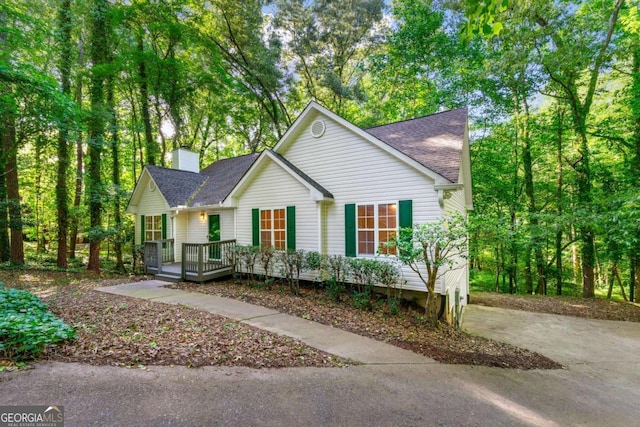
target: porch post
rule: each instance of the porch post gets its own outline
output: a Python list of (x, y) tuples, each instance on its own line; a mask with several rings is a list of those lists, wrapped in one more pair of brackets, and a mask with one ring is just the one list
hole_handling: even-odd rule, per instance
[(198, 281), (201, 282), (203, 281), (203, 260), (204, 244), (199, 244), (197, 245), (198, 249)]
[(162, 245), (163, 245), (162, 241), (156, 241), (155, 244), (156, 244), (157, 258), (157, 270), (158, 274), (162, 272), (163, 256)]
[(181, 279), (184, 280), (186, 279), (186, 266), (185, 247), (186, 243), (184, 242), (182, 242), (181, 246), (182, 250), (181, 269)]

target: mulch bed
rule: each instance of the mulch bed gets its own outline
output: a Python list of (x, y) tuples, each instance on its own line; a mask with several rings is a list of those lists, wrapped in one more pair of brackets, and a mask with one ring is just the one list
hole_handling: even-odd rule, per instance
[(59, 272), (20, 271), (1, 275), (5, 285), (28, 290), (38, 295), (46, 302), (53, 313), (75, 328), (77, 332), (77, 339), (48, 348), (42, 358), (57, 361), (133, 367), (142, 367), (146, 365), (225, 366), (242, 366), (254, 368), (306, 367), (326, 367), (347, 366), (352, 362), (315, 349), (299, 341), (240, 323), (224, 317), (194, 309), (98, 292), (92, 288), (130, 282), (133, 278), (121, 277), (105, 279), (93, 274), (85, 274), (80, 277)]
[[(97, 292), (93, 288), (147, 279), (143, 276), (100, 275), (88, 272), (76, 273), (28, 270), (0, 270), (0, 279), (5, 286), (26, 289), (40, 296), (47, 302), (54, 313), (76, 328), (79, 339), (47, 349), (45, 357), (53, 360), (124, 366), (156, 365), (282, 367), (315, 366), (319, 367), (348, 366), (351, 362), (314, 349), (300, 342), (199, 310)], [(556, 369), (562, 366), (537, 353), (462, 332), (443, 324), (436, 328), (424, 324), (423, 309), (404, 303), (398, 315), (391, 315), (383, 299), (374, 304), (373, 312), (354, 308), (349, 295), (342, 295), (342, 302), (335, 302), (321, 289), (303, 286), (299, 296), (293, 296), (285, 286), (274, 285), (271, 289), (260, 285), (238, 284), (231, 280), (200, 284), (185, 283), (173, 285), (177, 288), (229, 297), (264, 306), (396, 345), (445, 363), (490, 366), (521, 369)], [(508, 295), (473, 293), (472, 302), (503, 307), (581, 316), (617, 320), (640, 321), (640, 310), (637, 305), (598, 300), (540, 297), (516, 297)]]
[(335, 302), (323, 291), (315, 287), (302, 286), (299, 296), (292, 295), (285, 286), (274, 286), (270, 289), (260, 284), (251, 286), (245, 282), (237, 284), (232, 279), (204, 284), (182, 283), (169, 286), (179, 289), (222, 296), (260, 305), (303, 318), (342, 329), (401, 347), (444, 363), (490, 366), (521, 369), (555, 369), (563, 367), (545, 356), (507, 344), (471, 335), (455, 329), (445, 324), (434, 327), (427, 326), (423, 319), (424, 312), (421, 308), (404, 303), (399, 314), (391, 315), (383, 300), (373, 304), (379, 308), (372, 311), (365, 311), (352, 307), (350, 295), (342, 295), (342, 302)]

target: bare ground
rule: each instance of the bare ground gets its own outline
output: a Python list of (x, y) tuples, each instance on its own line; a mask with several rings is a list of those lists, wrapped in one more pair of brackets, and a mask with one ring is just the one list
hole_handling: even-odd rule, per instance
[(514, 295), (495, 293), (479, 292), (471, 294), (471, 303), (480, 305), (513, 309), (534, 312), (538, 312), (604, 320), (640, 322), (640, 304), (621, 301), (614, 301), (601, 298), (587, 299), (575, 297), (558, 296)]

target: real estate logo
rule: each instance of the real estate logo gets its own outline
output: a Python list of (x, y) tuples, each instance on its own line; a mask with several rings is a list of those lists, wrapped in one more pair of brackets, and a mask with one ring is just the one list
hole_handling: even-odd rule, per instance
[(37, 406), (0, 406), (0, 427), (64, 427), (64, 406), (53, 406), (39, 405)]

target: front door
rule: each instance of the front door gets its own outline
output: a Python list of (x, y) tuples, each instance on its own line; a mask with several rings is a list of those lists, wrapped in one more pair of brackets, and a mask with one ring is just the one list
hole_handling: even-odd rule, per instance
[[(221, 239), (220, 214), (214, 214), (208, 216), (208, 240), (211, 242), (220, 241)], [(220, 246), (213, 246), (210, 250), (210, 258), (218, 260), (220, 259)]]

